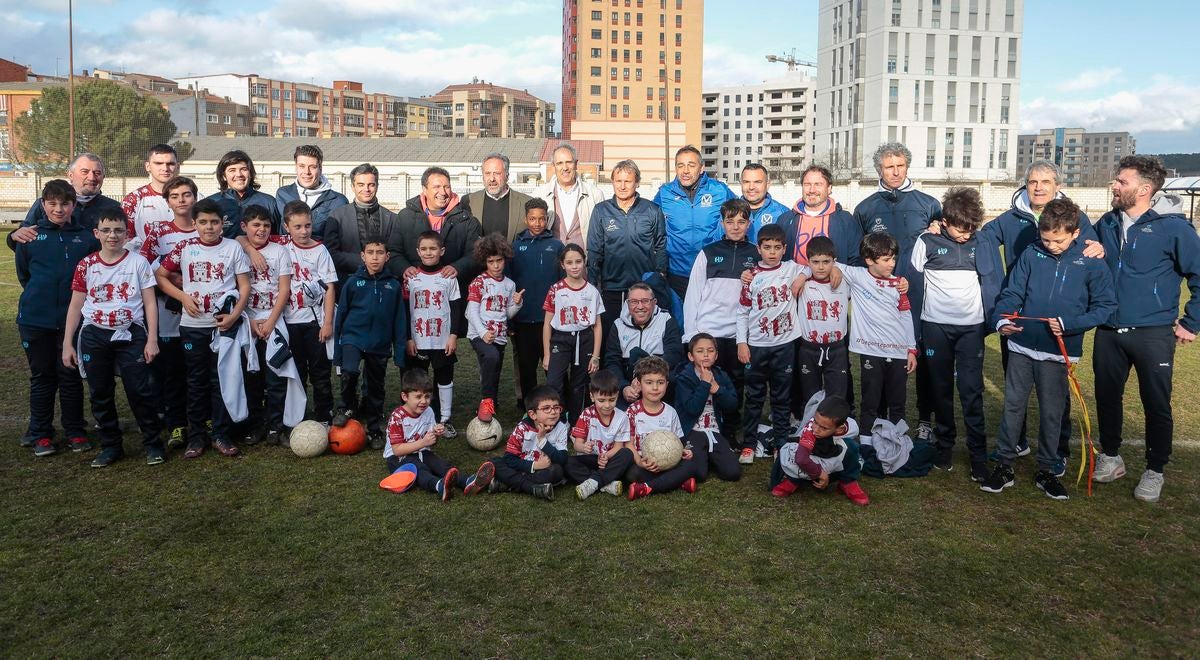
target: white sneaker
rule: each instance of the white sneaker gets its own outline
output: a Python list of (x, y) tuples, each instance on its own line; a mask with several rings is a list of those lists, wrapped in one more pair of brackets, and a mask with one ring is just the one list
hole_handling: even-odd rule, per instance
[(600, 489), (603, 492), (618, 497), (622, 495), (623, 488), (621, 480), (614, 480)]
[(1096, 459), (1093, 480), (1100, 483), (1109, 483), (1126, 475), (1126, 469), (1123, 459), (1119, 456), (1109, 456), (1103, 453), (1098, 453)]
[(1135, 499), (1145, 502), (1152, 503), (1159, 501), (1164, 480), (1164, 474), (1148, 469), (1144, 472), (1134, 492)]
[(576, 492), (578, 499), (583, 500), (588, 498), (598, 490), (598, 483), (593, 479), (590, 478), (576, 486)]

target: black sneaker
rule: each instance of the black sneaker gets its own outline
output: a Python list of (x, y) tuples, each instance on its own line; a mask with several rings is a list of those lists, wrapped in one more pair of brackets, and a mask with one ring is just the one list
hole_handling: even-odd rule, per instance
[(368, 442), (371, 449), (375, 450), (379, 450), (383, 449), (385, 442), (385, 437), (383, 431), (372, 431), (368, 433)]
[(970, 479), (974, 482), (978, 483), (982, 483), (990, 477), (987, 464), (986, 462), (979, 463), (977, 462), (972, 462), (971, 467)]
[(146, 448), (145, 452), (147, 465), (158, 465), (165, 462), (165, 450), (160, 446), (151, 446)]
[(336, 414), (333, 417), (331, 422), (332, 426), (340, 427), (345, 426), (348, 421), (354, 416), (354, 411), (346, 407), (338, 410)]
[(290, 449), (290, 431), (286, 430), (280, 432), (280, 436), (279, 445), (286, 449)]
[(553, 501), (554, 497), (554, 492), (552, 484), (537, 484), (533, 486), (532, 495), (537, 498), (544, 499), (548, 501)]
[(255, 428), (244, 435), (242, 439), (242, 444), (246, 446), (253, 446), (259, 444), (264, 438), (264, 431), (260, 428)]
[(935, 455), (933, 463), (934, 467), (940, 470), (949, 472), (953, 470), (952, 453), (952, 447), (946, 447), (938, 446), (935, 450)]
[(1050, 498), (1057, 500), (1068, 500), (1069, 496), (1065, 488), (1058, 479), (1050, 472), (1044, 470), (1040, 470), (1035, 476), (1035, 485)]
[(932, 440), (933, 432), (933, 427), (931, 423), (927, 421), (920, 421), (916, 431), (916, 439), (927, 442)]
[(988, 477), (983, 480), (980, 487), (982, 491), (990, 493), (1000, 493), (1006, 488), (1015, 485), (1015, 477), (1014, 472), (1011, 466), (997, 465)]
[(93, 460), (90, 464), (92, 468), (105, 468), (123, 457), (123, 452), (119, 449), (112, 447), (102, 450)]
[(441, 423), (443, 424), (444, 432), (442, 438), (447, 439), (453, 439), (457, 437), (458, 433), (456, 429), (449, 419)]
[(265, 439), (268, 445), (277, 446), (281, 445), (282, 432), (278, 430), (270, 430), (266, 435)]

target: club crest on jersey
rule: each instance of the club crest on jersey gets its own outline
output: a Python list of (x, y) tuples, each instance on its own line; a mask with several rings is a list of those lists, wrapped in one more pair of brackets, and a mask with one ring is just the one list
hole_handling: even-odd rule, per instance
[(886, 232), (886, 227), (883, 222), (882, 218), (876, 217), (873, 221), (871, 232)]
[(363, 280), (358, 280), (356, 284), (357, 287), (364, 287), (367, 281)]
[(713, 262), (714, 264), (718, 264), (723, 263), (725, 257), (721, 256), (716, 256)]
[(614, 232), (618, 230), (614, 219), (609, 219), (608, 223), (605, 228), (605, 232)]
[(765, 213), (760, 216), (760, 225), (764, 225), (771, 224), (774, 220), (773, 215), (769, 213)]
[(193, 344), (190, 342), (188, 342), (183, 344), (184, 349), (190, 352), (193, 348)]
[(713, 198), (711, 194), (704, 194), (700, 196), (700, 207), (711, 207), (713, 204)]

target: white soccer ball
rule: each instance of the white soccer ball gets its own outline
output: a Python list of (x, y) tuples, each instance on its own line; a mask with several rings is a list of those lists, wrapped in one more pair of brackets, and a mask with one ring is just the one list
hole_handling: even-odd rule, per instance
[(666, 471), (676, 466), (682, 458), (683, 446), (679, 438), (669, 431), (663, 430), (657, 430), (649, 433), (642, 439), (641, 444), (642, 454), (656, 464), (660, 471)]
[(295, 455), (302, 458), (310, 458), (318, 456), (324, 453), (328, 447), (328, 433), (326, 427), (321, 423), (314, 420), (307, 420), (299, 423), (289, 434), (289, 443), (292, 450)]
[(503, 430), (498, 420), (494, 418), (489, 423), (485, 423), (477, 417), (471, 420), (465, 430), (467, 443), (470, 447), (479, 451), (490, 451), (499, 446), (503, 439)]

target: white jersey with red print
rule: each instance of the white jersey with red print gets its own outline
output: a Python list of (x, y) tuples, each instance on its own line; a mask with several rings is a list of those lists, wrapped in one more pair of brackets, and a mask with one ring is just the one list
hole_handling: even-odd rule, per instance
[(535, 462), (543, 455), (541, 448), (548, 444), (561, 451), (567, 451), (567, 447), (570, 430), (564, 422), (560, 421), (544, 437), (539, 439), (536, 427), (533, 422), (526, 417), (514, 428), (507, 441), (505, 453), (519, 456), (524, 460)]
[(260, 320), (267, 319), (279, 298), (281, 276), (291, 276), (293, 268), (290, 254), (287, 248), (277, 243), (269, 242), (257, 249), (266, 262), (266, 267), (263, 271), (252, 266), (250, 271), (251, 291), (246, 310), (252, 320)]
[(616, 442), (630, 442), (629, 415), (615, 409), (608, 425), (603, 422), (594, 404), (583, 410), (571, 432), (572, 437), (584, 441), (590, 441), (594, 443), (593, 454), (600, 455), (609, 451)]
[[(414, 415), (402, 406), (398, 406), (390, 416), (387, 428), (388, 441), (385, 445), (383, 451), (383, 458), (389, 458), (395, 456), (392, 444), (404, 444), (416, 442), (426, 434), (434, 429), (436, 421), (433, 409), (428, 407), (419, 415)], [(420, 450), (424, 451), (428, 448)]]
[[(148, 229), (146, 237), (139, 249), (141, 256), (151, 263), (152, 270), (158, 267), (160, 258), (170, 253), (179, 242), (197, 237), (196, 229), (186, 230), (180, 229), (173, 220), (166, 222), (155, 223)], [(159, 313), (158, 318), (158, 337), (178, 337), (181, 318), (181, 312), (168, 310), (166, 304), (169, 298), (160, 294), (157, 301)]]
[(408, 301), (411, 323), (411, 336), (418, 350), (446, 350), (452, 329), (451, 301), (459, 300), (461, 296), (457, 278), (442, 276), (440, 268), (433, 272), (428, 272), (419, 267), (417, 273), (404, 278), (404, 296)]
[(801, 291), (799, 299), (799, 310), (800, 338), (812, 343), (824, 345), (840, 341), (846, 337), (850, 284), (844, 283), (835, 291), (828, 280), (822, 282), (809, 278)]
[(476, 277), (469, 286), (466, 313), (468, 327), (467, 338), (472, 339), (481, 337), (489, 331), (494, 333), (494, 343), (502, 345), (508, 343), (508, 319), (515, 315), (521, 306), (512, 302), (516, 291), (515, 283), (507, 277), (497, 279), (485, 273)]
[(155, 279), (148, 262), (138, 254), (125, 251), (115, 262), (109, 263), (104, 261), (99, 252), (88, 255), (77, 264), (71, 287), (73, 291), (85, 294), (82, 310), (82, 322), (108, 329), (122, 329), (143, 321), (144, 313), (142, 290), (155, 287)]
[(877, 278), (870, 273), (867, 268), (838, 265), (843, 274), (843, 281), (849, 284), (854, 321), (850, 324), (848, 349), (852, 352), (883, 358), (906, 359), (909, 352), (916, 350), (915, 337), (908, 297), (897, 290), (900, 278)]
[(692, 430), (695, 431), (718, 433), (719, 429), (712, 397), (711, 393), (707, 398), (701, 414), (697, 418)]
[(217, 325), (214, 315), (218, 312), (225, 297), (231, 293), (237, 294), (237, 275), (250, 272), (249, 264), (241, 245), (232, 239), (222, 238), (218, 243), (206, 244), (198, 237), (179, 242), (169, 254), (163, 257), (159, 264), (168, 271), (181, 273), (184, 292), (195, 301), (201, 314), (198, 318), (183, 313), (180, 324), (185, 327), (211, 328)]
[(319, 241), (308, 247), (300, 247), (288, 236), (272, 236), (271, 241), (287, 248), (292, 266), (290, 285), (290, 302), (284, 313), (285, 323), (298, 324), (314, 322), (321, 323), (324, 318), (323, 303), (327, 285), (338, 281), (337, 273), (328, 249)]
[(808, 268), (791, 261), (785, 261), (774, 267), (765, 267), (760, 264), (752, 268), (753, 280), (748, 284), (742, 285), (737, 314), (736, 342), (761, 347), (782, 345), (794, 340), (798, 331), (796, 299), (792, 292), (792, 282), (801, 274), (809, 274)]
[(646, 410), (644, 400), (638, 400), (630, 405), (626, 411), (629, 422), (630, 437), (634, 444), (634, 448), (637, 453), (642, 454), (641, 442), (647, 434), (659, 430), (669, 431), (682, 440), (684, 433), (679, 418), (675, 410), (671, 405), (664, 402), (662, 410), (657, 413), (652, 413)]
[(127, 220), (129, 235), (130, 239), (135, 237), (144, 241), (152, 227), (159, 223), (170, 223), (174, 218), (174, 214), (163, 195), (153, 189), (150, 184), (146, 184), (131, 192), (124, 197), (121, 206)]
[(573, 290), (564, 278), (552, 285), (549, 289), (543, 305), (543, 311), (551, 313), (551, 328), (565, 332), (578, 332), (593, 326), (605, 310), (600, 293), (592, 284), (585, 282), (582, 287)]

